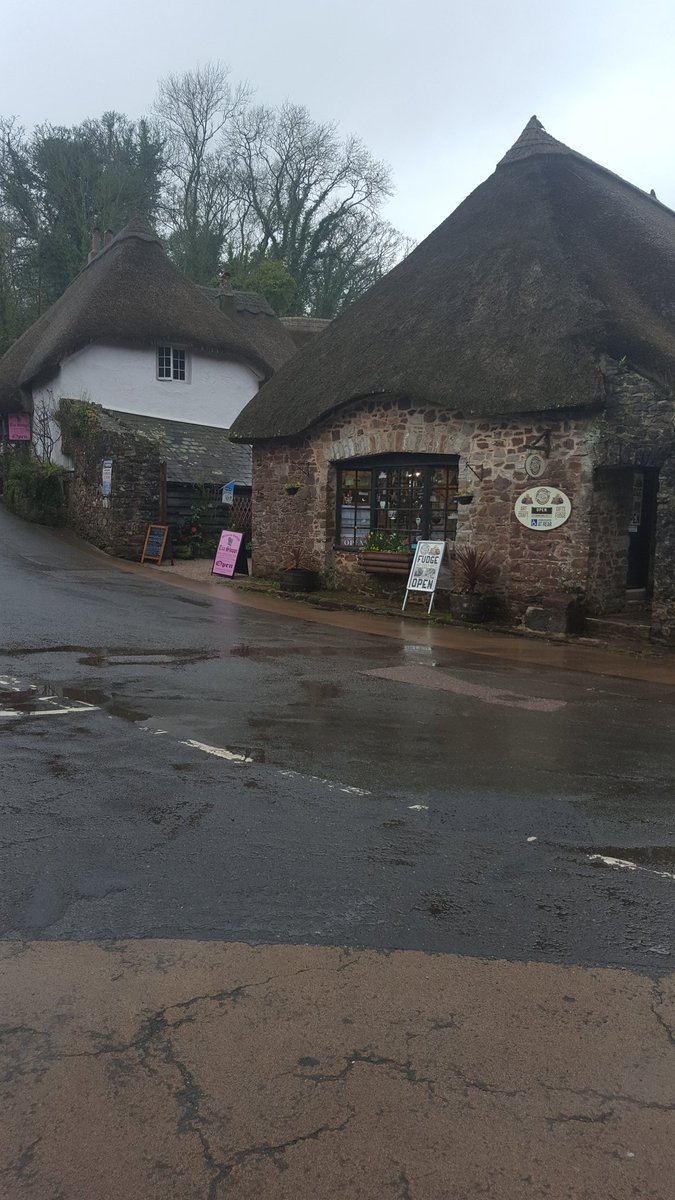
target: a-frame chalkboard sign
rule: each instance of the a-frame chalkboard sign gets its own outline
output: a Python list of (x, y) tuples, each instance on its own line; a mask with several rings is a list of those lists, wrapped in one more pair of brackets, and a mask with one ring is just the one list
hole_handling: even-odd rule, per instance
[(171, 546), (170, 534), (168, 525), (148, 525), (141, 557), (141, 563), (150, 562), (161, 563), (167, 551), (167, 542), (172, 564), (173, 566), (173, 556)]

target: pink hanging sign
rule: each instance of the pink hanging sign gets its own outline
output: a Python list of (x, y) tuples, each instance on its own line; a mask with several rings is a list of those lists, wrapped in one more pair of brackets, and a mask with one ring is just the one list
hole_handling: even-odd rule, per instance
[(241, 532), (234, 532), (225, 530), (221, 534), (212, 569), (212, 574), (221, 575), (230, 577), (234, 575), (236, 565), (243, 536)]
[(8, 437), (10, 441), (31, 441), (31, 430), (30, 415), (25, 413), (8, 414)]

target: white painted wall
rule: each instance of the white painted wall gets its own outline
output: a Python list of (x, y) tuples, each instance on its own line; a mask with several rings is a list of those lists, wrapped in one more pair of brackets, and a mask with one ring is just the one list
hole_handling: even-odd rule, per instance
[[(159, 381), (156, 376), (156, 350), (94, 344), (65, 359), (57, 373), (41, 387), (33, 390), (33, 404), (57, 402), (61, 397), (71, 399), (87, 398), (97, 404), (120, 411), (224, 428), (229, 428), (244, 406), (258, 390), (259, 376), (245, 365), (189, 351), (190, 382)], [(53, 456), (54, 461), (70, 467), (71, 463), (61, 452), (60, 439)]]

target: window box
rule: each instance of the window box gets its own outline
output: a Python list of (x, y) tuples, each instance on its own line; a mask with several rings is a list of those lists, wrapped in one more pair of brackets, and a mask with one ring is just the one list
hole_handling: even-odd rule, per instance
[(364, 571), (373, 574), (380, 574), (388, 576), (408, 576), (414, 555), (408, 552), (376, 551), (362, 551), (359, 555), (359, 564)]

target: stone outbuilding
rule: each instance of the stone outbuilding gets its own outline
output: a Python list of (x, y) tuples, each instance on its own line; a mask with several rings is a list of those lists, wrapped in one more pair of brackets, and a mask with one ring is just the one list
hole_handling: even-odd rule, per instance
[(246, 406), (231, 429), (233, 437), (253, 444), (253, 549), (255, 574), (273, 574), (296, 546), (326, 581), (361, 588), (371, 585), (359, 561), (359, 549), (370, 531), (398, 532), (413, 542), (421, 537), (448, 538), (452, 543), (489, 550), (498, 569), (498, 592), (516, 619), (536, 609), (544, 627), (560, 627), (572, 606), (597, 614), (619, 613), (630, 599), (650, 602), (652, 635), (675, 641), (675, 214), (651, 195), (553, 139), (534, 117), (493, 173), (411, 254), (279, 371)]

